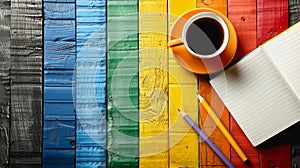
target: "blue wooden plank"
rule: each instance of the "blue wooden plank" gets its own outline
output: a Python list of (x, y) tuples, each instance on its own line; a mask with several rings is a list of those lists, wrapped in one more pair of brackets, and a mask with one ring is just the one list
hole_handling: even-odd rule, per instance
[(44, 68), (47, 69), (74, 69), (75, 59), (75, 20), (45, 20), (44, 23), (44, 49), (45, 47), (44, 54)]
[(44, 102), (73, 102), (73, 100), (72, 87), (44, 87)]
[(73, 3), (71, 2), (75, 3), (75, 0), (44, 0), (44, 2), (53, 2), (57, 3), (66, 2), (70, 2)]
[(71, 87), (73, 84), (75, 80), (74, 76), (73, 75), (73, 70), (44, 70), (44, 85), (47, 86), (52, 86), (57, 87), (61, 86), (62, 87), (67, 87), (65, 86)]
[(74, 167), (74, 150), (72, 149), (59, 149), (61, 150), (55, 149), (44, 149), (43, 154), (43, 158), (44, 158), (43, 162), (48, 164), (44, 164), (43, 167), (44, 168), (69, 168)]
[(76, 117), (76, 167), (81, 168), (102, 167), (106, 167), (106, 104), (105, 100), (106, 92), (106, 36), (105, 32), (106, 24), (106, 0), (93, 0), (89, 1), (81, 0), (76, 0), (76, 22), (77, 26), (76, 35), (77, 39), (76, 40), (77, 47), (76, 54)]
[(44, 124), (43, 147), (43, 167), (56, 168), (67, 168), (75, 166), (75, 148), (76, 144), (75, 137), (75, 118), (74, 93), (75, 69), (76, 41), (75, 34), (75, 0), (43, 0), (44, 12), (44, 93)]
[[(44, 114), (48, 114), (44, 116), (44, 121), (55, 120), (74, 120), (75, 110), (74, 103), (72, 102), (44, 102)], [(45, 128), (46, 130), (46, 127)]]
[(44, 2), (44, 18), (47, 19), (75, 19), (75, 4), (73, 3), (68, 3), (60, 2), (62, 3), (54, 2)]
[[(47, 120), (43, 122), (45, 127), (44, 132), (44, 139), (43, 137), (44, 145), (44, 149), (70, 149), (74, 148), (75, 144), (75, 140), (74, 129), (75, 121), (73, 120), (69, 121), (57, 120), (47, 121)], [(74, 161), (74, 158), (70, 158), (73, 159)]]

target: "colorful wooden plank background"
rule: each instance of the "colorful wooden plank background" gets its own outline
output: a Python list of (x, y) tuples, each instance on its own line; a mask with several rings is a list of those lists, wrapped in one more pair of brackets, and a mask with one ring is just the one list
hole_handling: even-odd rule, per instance
[[(257, 148), (253, 147), (209, 84), (209, 76), (199, 76), (185, 70), (177, 64), (167, 46), (170, 31), (176, 19), (186, 11), (198, 7), (213, 8), (228, 16), (236, 29), (238, 37), (238, 48), (234, 61), (238, 60), (254, 49), (300, 20), (300, 0), (187, 0), (89, 0), (0, 0), (0, 168), (19, 167), (144, 167), (225, 167), (218, 157), (199, 139), (197, 135), (178, 114), (177, 108), (180, 108), (187, 113), (209, 134), (211, 138), (236, 167), (266, 168), (299, 166), (299, 144), (297, 140), (272, 143)], [(244, 164), (216, 127), (202, 107), (198, 107), (197, 90), (209, 101), (223, 122), (248, 156), (250, 163)], [(299, 126), (294, 126), (292, 133), (299, 131)], [(296, 138), (292, 134), (287, 137)]]

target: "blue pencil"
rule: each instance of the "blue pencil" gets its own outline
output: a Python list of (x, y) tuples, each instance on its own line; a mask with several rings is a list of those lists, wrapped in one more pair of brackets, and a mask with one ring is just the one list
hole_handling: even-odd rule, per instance
[(208, 145), (220, 158), (229, 168), (234, 168), (234, 166), (232, 164), (224, 155), (213, 143), (208, 137), (194, 122), (187, 114), (179, 109), (178, 110), (182, 116), (186, 121), (198, 134)]

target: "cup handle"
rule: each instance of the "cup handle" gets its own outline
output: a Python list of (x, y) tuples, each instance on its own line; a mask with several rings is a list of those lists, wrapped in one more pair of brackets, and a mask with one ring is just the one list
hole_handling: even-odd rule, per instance
[(183, 43), (183, 42), (182, 38), (177, 38), (179, 39), (175, 39), (168, 42), (168, 46), (170, 47), (179, 46), (177, 45), (182, 45)]

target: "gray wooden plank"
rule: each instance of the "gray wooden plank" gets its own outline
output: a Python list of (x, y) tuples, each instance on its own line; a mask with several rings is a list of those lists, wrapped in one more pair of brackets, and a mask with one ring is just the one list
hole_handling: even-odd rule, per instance
[(9, 71), (10, 67), (10, 0), (0, 0), (0, 38), (0, 93), (0, 168), (7, 167), (9, 159), (9, 129), (10, 127), (9, 122), (10, 100), (10, 75)]
[(10, 35), (11, 41), (11, 112), (10, 153), (10, 167), (41, 167), (41, 156), (42, 134), (42, 64), (42, 0), (11, 0), (11, 31)]
[[(300, 149), (299, 132), (300, 128), (299, 125), (300, 123), (298, 123), (296, 127), (293, 128), (292, 135), (293, 135), (291, 139), (293, 141), (291, 145), (292, 157), (292, 166), (293, 168), (297, 168), (300, 167)], [(300, 21), (300, 0), (289, 0), (289, 23), (291, 27), (293, 25)]]
[(289, 0), (289, 16), (290, 26), (291, 26), (300, 21), (300, 0)]

